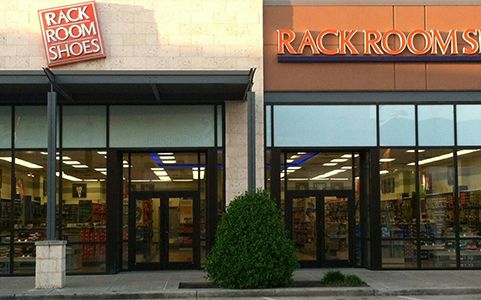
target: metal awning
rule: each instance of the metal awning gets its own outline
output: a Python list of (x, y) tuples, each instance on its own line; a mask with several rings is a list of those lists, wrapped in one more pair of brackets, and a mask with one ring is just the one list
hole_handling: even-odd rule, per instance
[[(140, 104), (173, 103), (185, 102), (190, 103), (215, 103), (227, 101), (237, 101), (246, 100), (248, 91), (252, 88), (255, 69), (241, 71), (104, 71), (66, 71), (54, 70), (55, 78), (55, 84), (63, 90), (68, 97), (59, 97), (59, 103), (86, 104)], [(43, 70), (37, 71), (0, 71), (0, 102), (12, 104), (44, 104), (46, 100), (46, 94), (50, 89), (50, 82)]]

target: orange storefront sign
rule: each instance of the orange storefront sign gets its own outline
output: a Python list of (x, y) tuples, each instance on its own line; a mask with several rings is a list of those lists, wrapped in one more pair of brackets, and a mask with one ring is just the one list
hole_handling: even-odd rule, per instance
[[(306, 29), (301, 35), (290, 29), (278, 29), (277, 34), (277, 55), (302, 55), (309, 54), (314, 56), (318, 55), (331, 56), (396, 56), (408, 53), (415, 56), (426, 56), (430, 55), (439, 56), (468, 55), (475, 55), (481, 53), (481, 30), (476, 29), (454, 30), (444, 33), (437, 30), (430, 30), (418, 29), (406, 32), (396, 29), (391, 29), (384, 32), (377, 30), (352, 30), (326, 29), (316, 33)], [(362, 41), (362, 47), (352, 42), (355, 38)], [(326, 39), (330, 39), (330, 43), (326, 43)]]
[(45, 50), (48, 62), (48, 66), (55, 66), (106, 57), (104, 50), (101, 37), (95, 5), (95, 1), (41, 10), (38, 11), (42, 32)]

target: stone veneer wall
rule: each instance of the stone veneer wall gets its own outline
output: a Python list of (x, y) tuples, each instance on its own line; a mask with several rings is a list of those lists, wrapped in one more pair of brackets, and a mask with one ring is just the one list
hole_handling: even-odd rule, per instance
[[(65, 70), (246, 70), (250, 68), (257, 68), (253, 89), (256, 93), (257, 107), (257, 186), (263, 186), (263, 80), (262, 39), (263, 13), (262, 0), (98, 0), (97, 5), (100, 28), (108, 57), (105, 59), (75, 64), (55, 68)], [(0, 1), (0, 70), (40, 70), (46, 63), (37, 13), (38, 9), (83, 2), (82, 0), (52, 0), (46, 1), (30, 0)], [(247, 144), (246, 103), (229, 102), (226, 106), (226, 197), (227, 203), (233, 196), (247, 190)]]

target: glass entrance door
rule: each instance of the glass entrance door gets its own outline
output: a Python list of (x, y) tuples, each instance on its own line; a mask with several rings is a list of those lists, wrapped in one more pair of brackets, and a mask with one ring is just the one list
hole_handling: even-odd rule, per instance
[(159, 269), (198, 268), (200, 264), (199, 211), (200, 205), (195, 192), (183, 191), (176, 192), (132, 192), (129, 204), (129, 226), (133, 232), (128, 235), (135, 238), (129, 240), (129, 263), (130, 267), (137, 269)]
[(348, 266), (352, 265), (353, 250), (351, 248), (351, 238), (354, 229), (353, 220), (353, 210), (352, 191), (348, 190), (338, 190), (332, 191), (327, 190), (323, 191), (294, 191), (288, 192), (286, 207), (286, 223), (296, 248), (296, 254), (300, 264), (305, 267), (340, 266)]

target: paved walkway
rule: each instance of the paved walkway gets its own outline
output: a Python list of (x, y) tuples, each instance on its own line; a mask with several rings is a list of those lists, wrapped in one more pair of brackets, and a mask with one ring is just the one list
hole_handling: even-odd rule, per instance
[[(0, 277), (0, 299), (9, 299), (17, 297), (32, 298), (54, 298), (69, 299), (73, 298), (86, 299), (115, 299), (179, 298), (251, 297), (295, 296), (366, 296), (379, 295), (383, 296), (396, 295), (448, 295), (481, 294), (481, 271), (371, 271), (363, 269), (341, 269), (344, 274), (355, 274), (362, 278), (371, 287), (357, 288), (292, 288), (257, 290), (192, 289), (178, 289), (179, 282), (195, 282), (206, 281), (204, 271), (169, 271), (127, 272), (111, 275), (67, 276), (67, 285), (64, 289), (54, 290), (35, 290), (34, 285), (34, 277)], [(327, 269), (303, 269), (295, 272), (294, 276), (295, 280), (320, 280)]]

